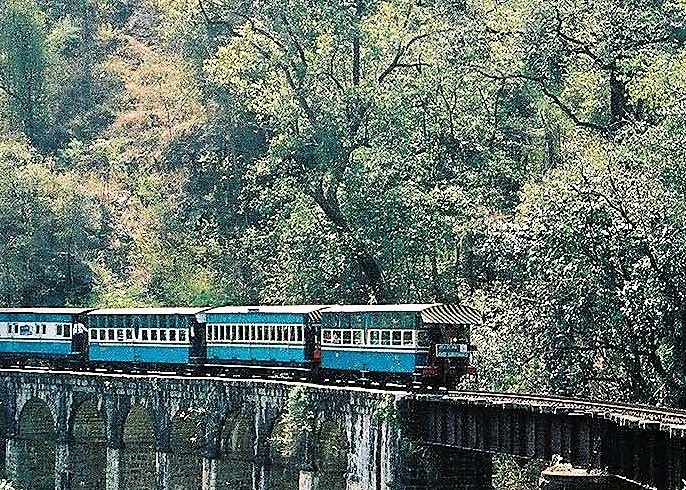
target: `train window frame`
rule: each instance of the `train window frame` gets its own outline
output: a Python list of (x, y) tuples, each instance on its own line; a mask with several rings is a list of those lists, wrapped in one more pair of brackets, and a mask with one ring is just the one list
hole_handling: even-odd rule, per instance
[(352, 330), (346, 329), (342, 331), (342, 339), (341, 343), (344, 345), (352, 345)]
[(211, 337), (212, 331), (212, 325), (208, 324), (207, 326), (206, 333), (205, 331), (206, 335), (205, 336), (207, 341), (211, 341), (212, 339), (212, 335)]
[(158, 340), (158, 329), (156, 328), (154, 328), (150, 330), (150, 340), (153, 341), (157, 342)]
[(146, 342), (149, 341), (149, 329), (145, 328), (146, 329), (141, 329), (141, 340), (142, 342)]
[[(71, 325), (67, 324), (65, 324), (63, 330), (65, 339), (66, 338), (70, 338), (71, 336)], [(45, 333), (44, 331), (43, 333)]]
[(181, 342), (186, 342), (186, 330), (184, 329), (180, 329), (179, 332), (178, 341)]
[(57, 324), (56, 327), (56, 335), (58, 336), (62, 336), (62, 326), (61, 324)]
[[(402, 333), (402, 345), (406, 347), (411, 347), (415, 345), (414, 338), (414, 331), (410, 330), (403, 330)], [(407, 338), (408, 336), (409, 334), (409, 339)]]
[(322, 329), (322, 336), (321, 341), (322, 345), (327, 345), (331, 344), (332, 336), (332, 329)]
[(126, 340), (133, 340), (133, 331), (131, 328), (127, 328), (126, 330), (125, 328), (125, 336)]
[(169, 332), (169, 341), (172, 342), (177, 342), (177, 329), (171, 329)]
[(381, 344), (381, 331), (377, 329), (374, 329), (369, 331), (369, 338), (368, 345), (380, 346)]
[(402, 342), (403, 338), (401, 330), (392, 330), (391, 333), (391, 345), (394, 346), (402, 346)]
[(107, 340), (112, 341), (115, 339), (115, 330), (113, 329), (107, 329)]
[(98, 332), (96, 329), (92, 329), (90, 332), (90, 339), (93, 340), (97, 340), (98, 338)]
[(386, 329), (382, 329), (384, 330), (381, 330), (381, 335), (380, 339), (381, 341), (380, 345), (385, 346), (390, 346), (391, 344), (391, 330)]
[(343, 338), (342, 334), (342, 330), (338, 329), (334, 330), (333, 331), (332, 340), (332, 344), (337, 345), (342, 345), (342, 338)]
[(105, 341), (106, 339), (106, 329), (99, 329), (99, 340), (101, 341)]
[(362, 329), (355, 329), (352, 333), (352, 345), (355, 346), (360, 346), (364, 345), (364, 330)]
[(416, 346), (421, 347), (428, 347), (430, 343), (429, 338), (429, 333), (427, 329), (419, 329), (421, 330), (417, 330), (415, 336), (415, 340)]
[(116, 330), (116, 340), (120, 342), (124, 340), (124, 329), (122, 328), (120, 328)]
[(168, 339), (167, 333), (167, 329), (160, 329), (159, 332), (159, 341), (162, 342), (167, 342), (167, 337)]

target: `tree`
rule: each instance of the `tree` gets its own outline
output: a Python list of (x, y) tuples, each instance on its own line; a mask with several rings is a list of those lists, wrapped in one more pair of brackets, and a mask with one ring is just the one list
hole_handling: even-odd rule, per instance
[(35, 145), (41, 145), (43, 133), (43, 115), (45, 99), (45, 72), (46, 68), (45, 37), (43, 17), (34, 0), (9, 0), (0, 5), (0, 91), (5, 94), (9, 102), (9, 106), (18, 120), (21, 129)]

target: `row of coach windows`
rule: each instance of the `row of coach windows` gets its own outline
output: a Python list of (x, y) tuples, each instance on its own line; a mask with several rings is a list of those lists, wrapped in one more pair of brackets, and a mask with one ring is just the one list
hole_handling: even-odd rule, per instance
[(144, 342), (148, 341), (153, 342), (187, 342), (187, 331), (183, 329), (136, 329), (126, 328), (124, 329), (90, 329), (90, 336), (91, 340), (109, 341), (139, 341)]
[[(7, 326), (7, 334), (36, 335), (47, 335), (47, 328), (46, 324), (20, 325), (17, 323), (9, 323)], [(57, 324), (55, 331), (57, 336), (62, 336), (67, 338), (71, 337), (71, 324)]]
[(257, 325), (219, 324), (207, 324), (206, 336), (208, 341), (243, 342), (262, 342), (301, 343), (303, 340), (303, 325)]
[(413, 330), (373, 330), (353, 329), (349, 330), (333, 329), (322, 329), (322, 345), (383, 346), (400, 346), (407, 347), (416, 345), (416, 332)]

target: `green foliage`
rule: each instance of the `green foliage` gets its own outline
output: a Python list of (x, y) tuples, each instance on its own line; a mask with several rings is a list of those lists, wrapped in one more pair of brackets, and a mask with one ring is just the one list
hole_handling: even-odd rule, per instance
[(298, 385), (289, 390), (287, 407), (278, 424), (278, 431), (276, 427), (272, 432), (271, 443), (281, 455), (289, 457), (299, 450), (302, 443), (307, 441), (315, 429), (315, 421), (316, 415), (315, 408), (309, 397), (306, 386)]
[(45, 37), (44, 18), (34, 0), (7, 0), (0, 5), (0, 90), (6, 97), (8, 105), (18, 122), (21, 130), (35, 143), (39, 143), (43, 133), (42, 119), (45, 90), (44, 86), (46, 66)]
[(0, 490), (20, 490), (12, 484), (12, 482), (3, 479), (1, 480), (0, 481)]
[(0, 230), (7, 239), (0, 246), (0, 294), (4, 305), (46, 304), (50, 305), (75, 304), (83, 302), (91, 290), (92, 274), (86, 263), (88, 250), (98, 245), (99, 216), (97, 207), (90, 196), (80, 188), (72, 175), (54, 173), (48, 160), (43, 162), (33, 150), (22, 143), (8, 141), (0, 145), (0, 181), (4, 191), (0, 197)]
[(589, 4), (548, 1), (409, 2), (401, 0), (337, 3), (161, 0), (129, 3), (116, 0), (10, 0), (0, 4), (0, 157), (2, 252), (0, 279), (4, 303), (82, 303), (120, 305), (465, 301), (484, 306), (487, 321), (472, 333), (479, 348), (477, 386), (490, 389), (557, 392), (686, 405), (683, 272), (686, 175), (684, 147), (686, 10), (683, 3), (603, 0)]

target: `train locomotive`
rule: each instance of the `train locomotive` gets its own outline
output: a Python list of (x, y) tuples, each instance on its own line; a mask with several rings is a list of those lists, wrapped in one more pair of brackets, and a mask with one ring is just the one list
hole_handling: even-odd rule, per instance
[(99, 369), (139, 372), (154, 371), (197, 374), (229, 373), (234, 375), (279, 376), (316, 382), (397, 383), (403, 385), (455, 386), (464, 374), (474, 372), (469, 355), (474, 349), (469, 340), (470, 327), (482, 320), (476, 309), (465, 306), (438, 304), (396, 304), (392, 305), (328, 305), (249, 306), (138, 308), (0, 308), (0, 366), (33, 365), (86, 370)]

